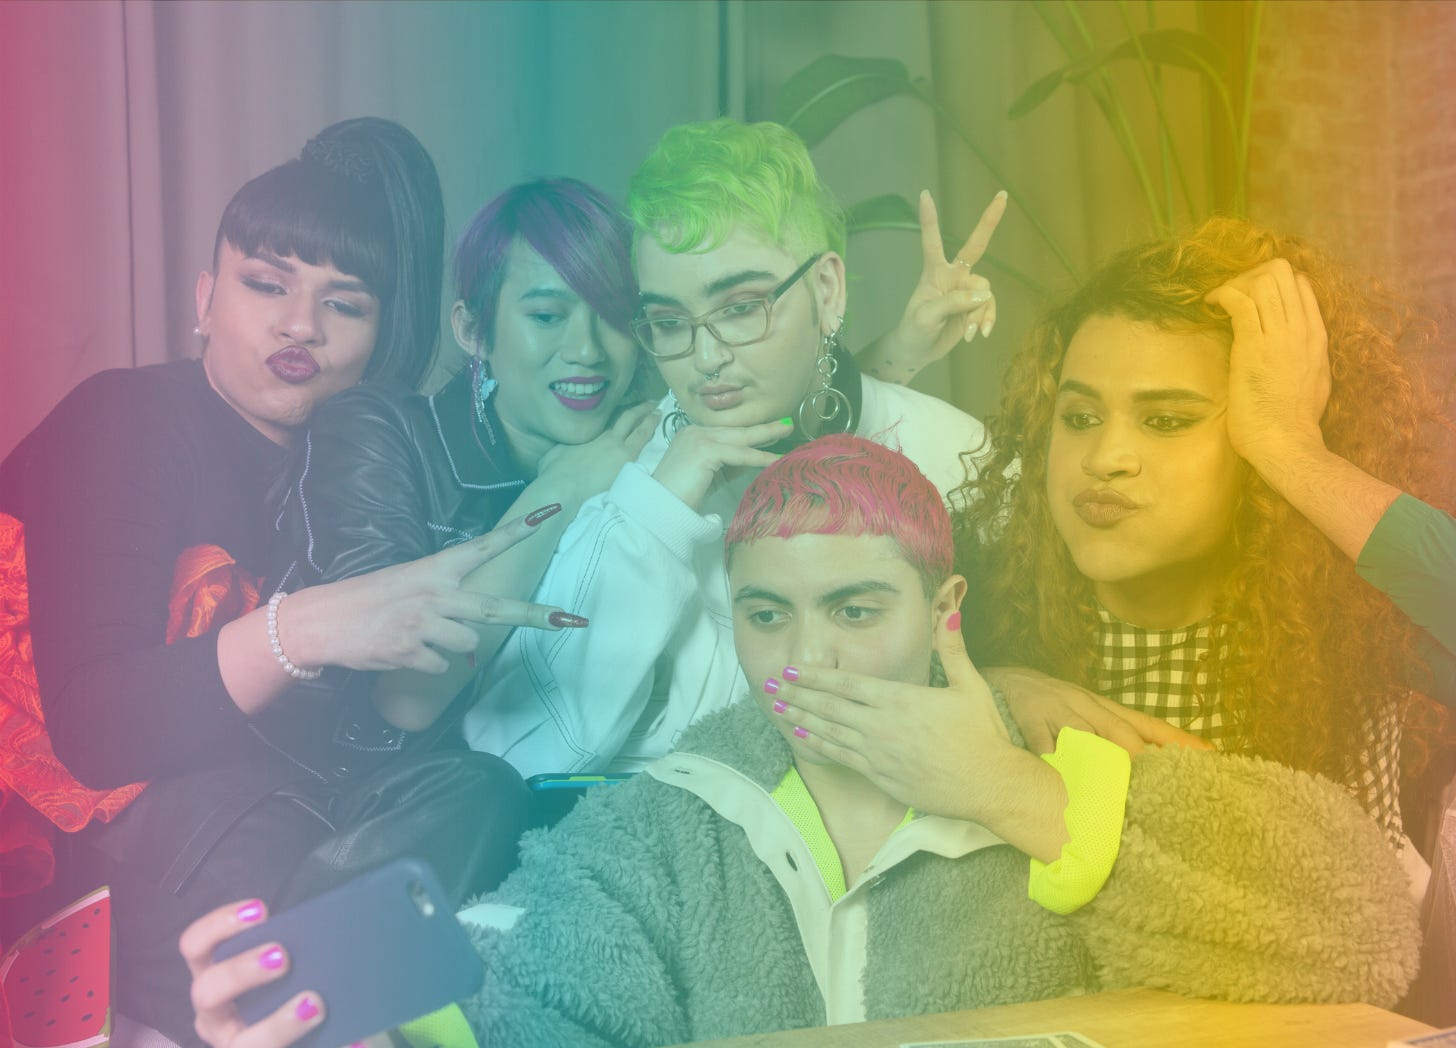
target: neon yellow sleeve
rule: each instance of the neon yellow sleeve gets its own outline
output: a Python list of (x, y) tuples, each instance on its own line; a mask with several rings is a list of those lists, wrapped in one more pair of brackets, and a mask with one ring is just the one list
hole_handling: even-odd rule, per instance
[(415, 1048), (478, 1048), (476, 1040), (458, 1004), (451, 1004), (439, 1010), (406, 1023), (398, 1028), (398, 1033)]
[(1069, 800), (1063, 815), (1069, 836), (1057, 861), (1047, 864), (1031, 858), (1028, 896), (1044, 908), (1060, 914), (1068, 914), (1087, 904), (1098, 894), (1110, 874), (1118, 854), (1130, 776), (1130, 755), (1121, 747), (1094, 734), (1065, 727), (1059, 733), (1055, 752), (1042, 756), (1062, 777)]

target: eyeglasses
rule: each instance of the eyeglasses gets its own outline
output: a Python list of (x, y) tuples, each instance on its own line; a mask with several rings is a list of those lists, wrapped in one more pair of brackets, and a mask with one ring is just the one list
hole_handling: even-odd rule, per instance
[(737, 347), (762, 341), (768, 333), (773, 305), (824, 255), (820, 252), (810, 257), (788, 277), (765, 296), (739, 300), (696, 317), (680, 315), (661, 315), (634, 319), (630, 325), (639, 343), (647, 353), (658, 359), (671, 359), (686, 355), (692, 351), (697, 331), (705, 327), (717, 341), (726, 346)]

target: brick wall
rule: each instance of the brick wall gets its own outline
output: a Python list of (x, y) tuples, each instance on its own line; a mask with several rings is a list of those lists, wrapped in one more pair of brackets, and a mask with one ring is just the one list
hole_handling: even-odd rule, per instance
[(1419, 351), (1423, 367), (1437, 388), (1450, 392), (1456, 373), (1456, 5), (1443, 0), (1373, 3), (1358, 0), (1299, 0), (1265, 4), (1251, 127), (1249, 189), (1251, 217), (1299, 233), (1394, 284), (1443, 321), (1443, 338)]

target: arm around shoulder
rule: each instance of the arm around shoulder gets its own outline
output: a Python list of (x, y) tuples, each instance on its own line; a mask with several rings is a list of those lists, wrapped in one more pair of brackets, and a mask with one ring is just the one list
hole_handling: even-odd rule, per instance
[(1092, 952), (1107, 987), (1144, 985), (1196, 996), (1272, 1002), (1362, 1001), (1388, 1007), (1400, 997), (1416, 972), (1421, 935), (1404, 874), (1377, 826), (1343, 790), (1328, 781), (1260, 759), (1170, 747), (1150, 750), (1134, 760), (1118, 861), (1100, 894), (1072, 918)]

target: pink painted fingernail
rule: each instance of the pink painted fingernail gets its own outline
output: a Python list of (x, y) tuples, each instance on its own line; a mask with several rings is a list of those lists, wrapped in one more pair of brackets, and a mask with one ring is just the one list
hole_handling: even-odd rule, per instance
[(770, 695), (777, 694), (780, 690), (781, 686), (778, 680), (772, 677), (768, 677), (763, 684), (763, 691)]
[(787, 681), (798, 681), (800, 674), (798, 669), (792, 666), (786, 666), (781, 674)]
[(960, 629), (961, 619), (961, 613), (956, 611), (947, 616), (946, 623), (947, 630), (954, 633)]
[(793, 734), (800, 739), (806, 739), (809, 734), (807, 730), (801, 726), (796, 726), (793, 730)]
[(786, 712), (787, 708), (787, 703), (782, 700), (776, 700), (772, 705), (773, 711), (777, 714), (782, 714)]
[(295, 1008), (295, 1014), (298, 1020), (302, 1022), (307, 1022), (316, 1017), (319, 1013), (319, 1009), (317, 1005), (311, 997), (306, 996), (298, 1002)]
[(276, 970), (282, 968), (286, 962), (286, 957), (282, 948), (276, 945), (271, 947), (258, 957), (258, 961), (261, 967), (268, 970)]
[(528, 514), (523, 520), (526, 525), (534, 527), (560, 512), (563, 507), (558, 503), (553, 503), (542, 507)]
[(561, 628), (581, 628), (589, 625), (589, 620), (584, 617), (561, 611), (551, 613), (548, 617), (548, 621), (551, 625)]
[(255, 922), (264, 916), (264, 906), (260, 900), (255, 899), (242, 904), (237, 910), (235, 915), (237, 920), (247, 923)]

